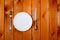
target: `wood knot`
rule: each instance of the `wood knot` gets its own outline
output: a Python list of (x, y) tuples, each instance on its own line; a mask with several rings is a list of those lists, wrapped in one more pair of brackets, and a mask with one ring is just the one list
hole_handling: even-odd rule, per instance
[(5, 5), (4, 10), (7, 11), (8, 9), (7, 5), (6, 7)]
[(45, 13), (47, 12), (44, 12), (42, 16), (43, 19), (45, 17)]
[(0, 34), (0, 38), (2, 36), (1, 32)]
[(57, 1), (58, 0), (51, 0), (53, 5), (56, 5)]
[(52, 36), (56, 33), (54, 32), (50, 35)]

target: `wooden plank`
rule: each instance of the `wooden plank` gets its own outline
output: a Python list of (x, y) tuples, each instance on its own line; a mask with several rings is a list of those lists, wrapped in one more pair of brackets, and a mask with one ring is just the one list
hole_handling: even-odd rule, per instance
[[(40, 10), (41, 6), (40, 7), (41, 3), (40, 0), (32, 0), (32, 16), (34, 23), (33, 21), (32, 32), (32, 40), (40, 40), (40, 35), (41, 37), (40, 33), (41, 29), (40, 31), (41, 24), (40, 26), (41, 20), (41, 8)], [(36, 21), (37, 29), (35, 29), (35, 26), (34, 21), (35, 23), (34, 16), (35, 11), (36, 9), (37, 20)]]
[(58, 25), (57, 36), (57, 40), (60, 40), (60, 0), (57, 0), (57, 12), (58, 16), (57, 14), (58, 20)]
[[(22, 1), (24, 0), (14, 0), (14, 15), (13, 13), (14, 16), (18, 13), (22, 11)], [(13, 27), (13, 33), (14, 37), (13, 35), (13, 40), (22, 40), (23, 39), (22, 36), (23, 33), (17, 30)]]
[(41, 0), (41, 40), (49, 40), (49, 8), (48, 10), (49, 6), (49, 1), (47, 0)]
[(49, 7), (50, 19), (50, 32), (49, 30), (50, 34), (50, 40), (57, 40), (57, 27), (58, 27), (57, 23), (58, 25), (57, 20), (57, 0), (49, 0)]
[(5, 17), (4, 15), (5, 19), (5, 40), (13, 40), (13, 29), (10, 30), (10, 25), (11, 21), (10, 16), (10, 12), (11, 10), (13, 15), (13, 0), (5, 0), (5, 7), (4, 5)]
[(4, 0), (0, 0), (0, 40), (4, 40)]
[(57, 12), (58, 16), (57, 14), (58, 18), (58, 27), (60, 27), (60, 0), (57, 0), (57, 10), (58, 14)]
[[(23, 0), (23, 12), (26, 12), (30, 14), (28, 15), (32, 15), (31, 12), (31, 0)], [(23, 32), (23, 40), (31, 40), (31, 29), (25, 32)]]

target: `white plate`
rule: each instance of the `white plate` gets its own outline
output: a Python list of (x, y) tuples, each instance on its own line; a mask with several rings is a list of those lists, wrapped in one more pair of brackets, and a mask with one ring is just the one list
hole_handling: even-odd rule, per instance
[(19, 12), (21, 13), (17, 13), (14, 18), (13, 21), (14, 26), (17, 30), (22, 31), (26, 31), (30, 29), (32, 25), (32, 19), (30, 15), (28, 13), (24, 12)]

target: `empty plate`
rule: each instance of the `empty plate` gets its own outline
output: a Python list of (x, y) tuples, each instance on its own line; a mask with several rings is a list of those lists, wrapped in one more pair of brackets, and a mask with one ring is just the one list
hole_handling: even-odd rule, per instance
[(32, 25), (32, 19), (30, 15), (28, 14), (30, 13), (23, 12), (19, 12), (21, 13), (17, 13), (14, 18), (13, 20), (13, 24), (16, 29), (20, 31), (26, 31), (30, 29)]

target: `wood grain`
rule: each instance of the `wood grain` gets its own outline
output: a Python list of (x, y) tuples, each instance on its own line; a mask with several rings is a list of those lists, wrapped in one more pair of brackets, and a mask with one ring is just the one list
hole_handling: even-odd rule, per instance
[[(32, 15), (31, 10), (31, 0), (23, 0), (23, 12), (26, 12), (30, 15)], [(29, 31), (23, 32), (23, 40), (31, 40), (31, 29), (27, 30)]]
[(10, 31), (10, 22), (11, 24), (10, 16), (10, 12), (11, 10), (13, 15), (13, 0), (5, 0), (5, 7), (4, 5), (5, 17), (4, 15), (5, 19), (4, 17), (5, 21), (5, 40), (13, 40), (13, 30), (11, 29)]
[[(14, 16), (18, 13), (24, 10), (21, 9), (23, 9), (22, 6), (23, 1), (22, 3), (23, 0), (19, 1), (20, 0), (14, 0), (14, 12), (13, 16)], [(13, 40), (22, 40), (23, 38), (23, 34), (22, 36), (23, 33), (17, 30), (13, 27)]]
[[(32, 16), (33, 20), (32, 33), (32, 40), (40, 40), (40, 35), (41, 37), (40, 33), (41, 29), (40, 31), (41, 24), (40, 26), (41, 20), (41, 8), (40, 10), (41, 5), (40, 7), (41, 3), (40, 0), (32, 0)], [(37, 27), (37, 29), (34, 28), (34, 24), (35, 26), (34, 22), (35, 20), (34, 19), (34, 15), (36, 9), (37, 20), (36, 21), (37, 25), (36, 23)]]
[(58, 18), (58, 25), (57, 36), (57, 40), (60, 40), (60, 0), (57, 0), (57, 12), (58, 16), (57, 14)]
[(0, 0), (0, 40), (4, 40), (4, 31), (5, 33), (4, 28), (4, 0)]
[(56, 24), (58, 24), (57, 19), (57, 0), (49, 0), (49, 8), (50, 18), (49, 16), (50, 20), (49, 18), (50, 22), (50, 32), (49, 30), (50, 34), (50, 40), (57, 40), (57, 29), (58, 25)]
[[(5, 1), (4, 0), (0, 0), (0, 40), (60, 40), (60, 33), (58, 31), (59, 28), (58, 27), (60, 27), (60, 26), (59, 26), (60, 24), (58, 25), (58, 20), (57, 20), (57, 11), (59, 11), (60, 10), (60, 6), (59, 5), (60, 5), (60, 0), (5, 0)], [(37, 11), (37, 20), (36, 20), (36, 23), (37, 23), (37, 30), (34, 29), (34, 20), (33, 21), (32, 27), (28, 31), (25, 32), (21, 32), (15, 29), (15, 28), (12, 22), (12, 29), (10, 30), (10, 23), (11, 23), (10, 17), (9, 17), (10, 11), (12, 11), (12, 21), (13, 21), (13, 19), (16, 14), (20, 12), (27, 12), (29, 15), (31, 15), (32, 19), (34, 19), (34, 10), (35, 10), (35, 7)], [(58, 6), (59, 6), (59, 7)], [(57, 7), (58, 7), (58, 8)], [(58, 10), (59, 9), (59, 10)]]
[(49, 1), (47, 0), (41, 0), (41, 40), (49, 40), (49, 9), (48, 11), (49, 5)]

